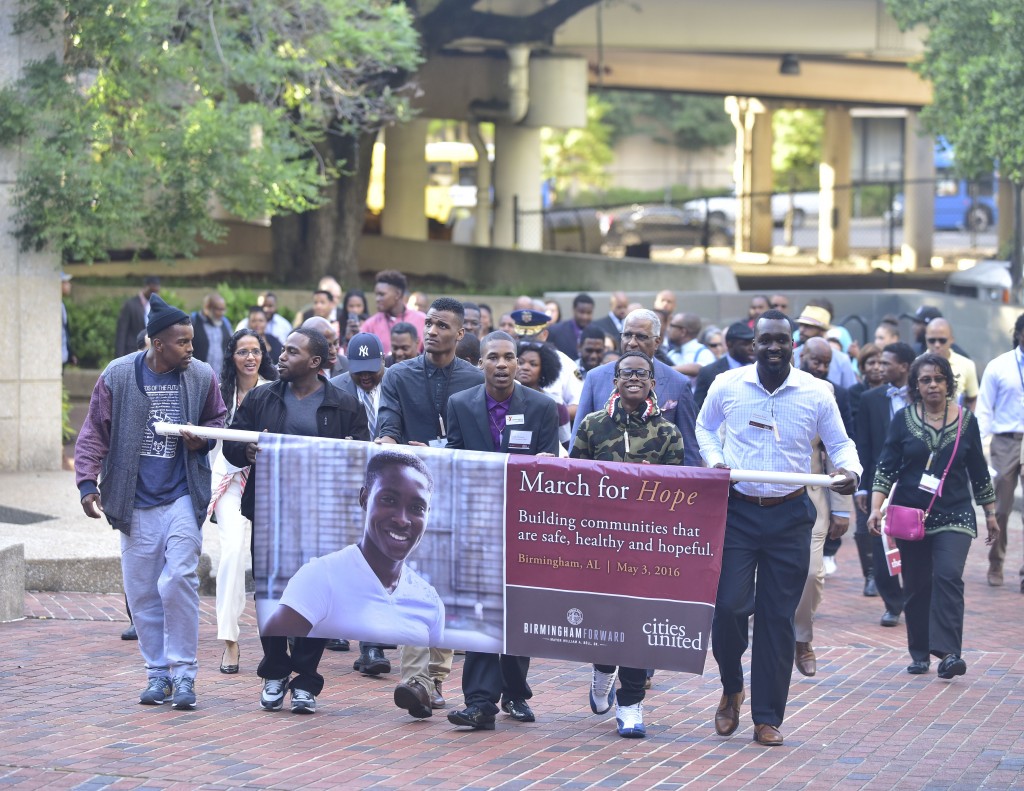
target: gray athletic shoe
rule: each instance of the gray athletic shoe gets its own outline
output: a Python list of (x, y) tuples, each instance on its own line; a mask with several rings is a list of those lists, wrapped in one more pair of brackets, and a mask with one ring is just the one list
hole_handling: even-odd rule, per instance
[(196, 696), (194, 690), (195, 678), (184, 676), (179, 676), (174, 679), (173, 686), (173, 700), (172, 705), (174, 709), (181, 710), (187, 710), (194, 709), (196, 705)]
[(144, 705), (156, 705), (163, 704), (172, 694), (172, 679), (168, 676), (156, 676), (149, 679), (148, 685), (145, 690), (141, 693), (139, 702)]

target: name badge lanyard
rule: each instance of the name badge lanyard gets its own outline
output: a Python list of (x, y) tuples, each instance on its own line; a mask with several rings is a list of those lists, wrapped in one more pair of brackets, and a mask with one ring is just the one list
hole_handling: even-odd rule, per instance
[(1018, 348), (1015, 352), (1015, 358), (1016, 366), (1022, 390), (1021, 396), (1022, 400), (1022, 406), (1024, 406), (1024, 373), (1022, 373), (1022, 362), (1021, 357), (1023, 356)]
[[(445, 412), (449, 394), (451, 378), (451, 372), (447, 373), (441, 368), (437, 368), (441, 373), (444, 383), (441, 392), (441, 396), (439, 410), (436, 414), (436, 426), (438, 430), (437, 438), (442, 438), (446, 437), (446, 430), (443, 413)], [(432, 383), (432, 377), (428, 372), (426, 359), (424, 355), (424, 384), (427, 403), (437, 406), (435, 401)]]

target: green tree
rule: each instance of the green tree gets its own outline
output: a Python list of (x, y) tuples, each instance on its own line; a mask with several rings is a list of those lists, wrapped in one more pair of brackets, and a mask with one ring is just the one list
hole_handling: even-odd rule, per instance
[(354, 243), (363, 219), (362, 202), (352, 198), (350, 173), (380, 126), (409, 117), (406, 74), (419, 64), (418, 39), (407, 7), (385, 0), (222, 0), (215, 2), (151, 0), (145, 3), (112, 3), (108, 0), (25, 0), (16, 19), (15, 33), (56, 37), (63, 56), (32, 64), (18, 82), (0, 89), (0, 144), (20, 144), (22, 157), (14, 195), (16, 234), (26, 249), (52, 245), (67, 259), (93, 261), (118, 248), (146, 249), (163, 258), (193, 255), (202, 241), (221, 239), (225, 228), (210, 216), (213, 203), (248, 221), (271, 216), (278, 275), (287, 280), (306, 280), (330, 270), (343, 275), (354, 263)]
[(821, 160), (823, 129), (823, 111), (808, 109), (780, 109), (773, 113), (772, 122), (773, 144), (772, 161), (774, 188), (779, 191), (798, 190), (816, 190), (819, 183), (819, 164)]
[(1024, 7), (1019, 0), (886, 0), (890, 11), (904, 30), (920, 26), (925, 36), (925, 54), (913, 68), (933, 85), (933, 102), (922, 110), (922, 121), (930, 133), (943, 135), (955, 147), (957, 168), (965, 177), (979, 177), (992, 172), (997, 162), (1001, 176), (1014, 184), (1015, 202), (1015, 241), (1013, 247), (1013, 283), (1019, 294), (1021, 282), (1021, 186), (1024, 180)]
[(601, 92), (600, 97), (608, 107), (604, 117), (611, 129), (609, 142), (612, 146), (623, 137), (635, 134), (644, 134), (659, 142), (690, 150), (727, 145), (735, 140), (735, 132), (720, 98), (673, 93), (608, 89)]
[(596, 191), (605, 188), (610, 181), (605, 167), (612, 162), (613, 155), (608, 143), (610, 131), (603, 119), (608, 110), (608, 105), (592, 93), (588, 98), (586, 127), (582, 129), (559, 130), (549, 129), (542, 130), (542, 153), (545, 178), (553, 179), (556, 194), (560, 199), (573, 198), (582, 190)]

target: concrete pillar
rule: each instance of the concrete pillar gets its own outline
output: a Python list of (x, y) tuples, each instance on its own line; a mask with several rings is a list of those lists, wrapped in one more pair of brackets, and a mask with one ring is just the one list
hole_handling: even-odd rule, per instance
[(425, 211), (425, 199), (428, 171), (425, 159), (425, 149), (428, 120), (417, 119), (388, 128), (385, 134), (385, 146), (384, 207), (381, 219), (382, 235), (413, 240), (427, 240), (427, 221)]
[[(6, 362), (0, 369), (0, 471), (59, 469), (61, 464), (61, 325), (59, 259), (53, 251), (21, 252), (14, 237), (12, 195), (20, 164), (18, 149), (0, 149), (0, 291), (4, 296), (4, 308), (0, 313), (0, 358)], [(0, 31), (0, 85), (15, 81), (29, 61), (41, 61), (54, 51), (55, 41), (36, 41), (11, 35), (6, 17)], [(7, 3), (4, 13), (8, 17), (12, 7)]]
[(1007, 179), (1001, 178), (998, 185), (997, 204), (998, 213), (997, 224), (997, 257), (1009, 257), (1008, 251), (1012, 251), (1014, 232), (1014, 193), (1012, 183)]
[[(522, 126), (498, 122), (495, 126), (494, 188), (495, 192), (494, 217), (494, 246), (527, 250), (542, 250), (543, 230), (543, 218), (540, 212), (541, 206), (542, 165), (539, 128)], [(515, 206), (517, 202), (521, 213), (516, 231)]]
[(822, 149), (822, 160), (819, 170), (820, 200), (818, 259), (826, 264), (848, 258), (852, 199), (851, 179), (852, 139), (852, 120), (848, 108), (829, 108), (825, 110)]
[(901, 257), (907, 269), (916, 269), (930, 266), (934, 243), (935, 141), (923, 130), (917, 111), (908, 111), (905, 121), (905, 133), (904, 172), (905, 176), (903, 234)]
[(736, 155), (734, 165), (734, 179), (737, 196), (735, 239), (736, 251), (770, 253), (772, 248), (773, 224), (771, 210), (772, 174), (771, 156), (772, 150), (772, 113), (760, 100), (747, 97), (726, 97), (726, 108), (736, 130)]

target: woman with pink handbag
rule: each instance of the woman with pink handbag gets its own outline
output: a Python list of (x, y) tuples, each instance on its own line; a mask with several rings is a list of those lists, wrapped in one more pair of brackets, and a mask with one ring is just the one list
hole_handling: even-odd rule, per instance
[[(910, 404), (894, 416), (878, 463), (872, 489), (872, 508), (866, 525), (877, 536), (882, 528), (895, 537), (900, 552), (906, 601), (905, 610), (909, 652), (912, 660), (906, 671), (912, 675), (928, 673), (931, 654), (939, 658), (938, 677), (948, 679), (966, 673), (966, 662), (961, 658), (964, 608), (963, 571), (972, 540), (977, 536), (976, 513), (970, 497), (985, 510), (988, 545), (996, 539), (999, 530), (995, 517), (995, 495), (981, 443), (977, 421), (972, 412), (959, 409), (955, 402), (956, 383), (949, 361), (938, 355), (926, 352), (913, 362), (908, 379)], [(882, 501), (892, 492), (886, 519), (881, 514)]]

